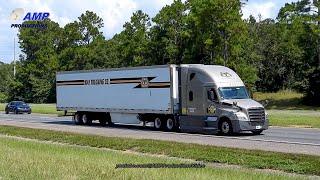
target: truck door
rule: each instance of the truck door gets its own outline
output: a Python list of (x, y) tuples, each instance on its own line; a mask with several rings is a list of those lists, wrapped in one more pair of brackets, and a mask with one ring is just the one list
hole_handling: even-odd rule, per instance
[(203, 88), (204, 88), (202, 83), (200, 80), (200, 74), (195, 72), (191, 70), (187, 74), (187, 78), (185, 92), (185, 99), (184, 97), (185, 102), (184, 113), (186, 116), (181, 117), (184, 119), (180, 122), (180, 127), (188, 129), (192, 131), (198, 131), (203, 129), (205, 123), (204, 118), (205, 112), (203, 106), (204, 108), (203, 97)]
[(193, 116), (197, 116), (204, 115), (203, 104), (203, 87), (201, 82), (199, 79), (199, 74), (196, 73), (192, 71), (190, 72), (189, 73), (189, 83), (186, 85), (188, 86), (187, 89), (188, 90), (187, 95), (187, 115)]
[(217, 108), (218, 110), (219, 102), (216, 89), (212, 87), (206, 87), (204, 90), (204, 102), (207, 119), (205, 121), (205, 128), (212, 129), (217, 129), (218, 125), (217, 123), (218, 117)]

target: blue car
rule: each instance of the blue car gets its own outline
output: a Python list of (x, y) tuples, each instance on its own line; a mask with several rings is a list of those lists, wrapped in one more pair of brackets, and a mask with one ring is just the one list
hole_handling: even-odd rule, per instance
[(6, 107), (5, 108), (5, 113), (8, 114), (11, 112), (15, 113), (13, 114), (26, 113), (31, 114), (31, 110), (32, 111), (30, 106), (24, 102), (22, 101), (13, 101), (9, 103), (8, 103)]

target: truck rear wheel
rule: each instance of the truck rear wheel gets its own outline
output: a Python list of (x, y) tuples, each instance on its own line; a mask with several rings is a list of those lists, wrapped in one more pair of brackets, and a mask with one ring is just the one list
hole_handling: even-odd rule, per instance
[(83, 124), (82, 117), (82, 115), (81, 114), (77, 112), (76, 114), (75, 112), (75, 115), (73, 117), (74, 124), (79, 125)]
[(158, 130), (162, 129), (162, 121), (160, 117), (156, 117), (154, 120), (154, 127), (157, 131)]
[(92, 124), (92, 120), (89, 118), (87, 114), (83, 114), (82, 116), (82, 120), (83, 124), (87, 125), (91, 125)]
[(166, 130), (169, 131), (174, 131), (176, 126), (175, 120), (171, 117), (168, 117), (166, 120)]

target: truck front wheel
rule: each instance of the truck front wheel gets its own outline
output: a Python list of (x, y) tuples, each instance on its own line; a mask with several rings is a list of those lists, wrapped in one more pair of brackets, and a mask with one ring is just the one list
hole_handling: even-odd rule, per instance
[(231, 135), (233, 132), (232, 126), (231, 122), (227, 119), (223, 119), (219, 124), (219, 129), (221, 134), (226, 135)]
[(81, 114), (77, 112), (77, 114), (76, 112), (73, 118), (74, 124), (79, 125), (83, 124), (82, 117), (82, 115)]

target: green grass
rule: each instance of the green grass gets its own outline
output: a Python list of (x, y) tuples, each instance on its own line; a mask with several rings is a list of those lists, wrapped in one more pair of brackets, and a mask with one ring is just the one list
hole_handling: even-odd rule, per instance
[(318, 128), (320, 128), (320, 111), (302, 110), (268, 110), (269, 116), (270, 125), (276, 126), (297, 127)]
[(320, 175), (320, 156), (316, 156), (296, 154), (290, 154), (252, 150), (248, 150), (229, 148), (209, 146), (195, 144), (191, 144), (154, 140), (147, 140), (124, 138), (117, 138), (87, 135), (35, 129), (6, 126), (0, 126), (0, 134), (4, 134), (9, 135), (48, 141), (61, 142), (65, 143), (95, 147), (102, 147), (120, 150), (131, 150), (139, 152), (165, 155), (175, 157), (191, 159), (209, 162), (233, 164), (251, 168), (272, 169), (303, 174)]
[(303, 102), (303, 94), (288, 90), (283, 90), (285, 91), (280, 91), (276, 93), (266, 93), (258, 92), (254, 93), (253, 98), (258, 101), (268, 100), (269, 102), (266, 108), (268, 109), (285, 110), (320, 110), (320, 107), (309, 106), (303, 105), (302, 100)]
[[(130, 163), (134, 164), (159, 163), (171, 164), (192, 163), (189, 161), (179, 160), (162, 157), (153, 157), (107, 150), (96, 149), (85, 147), (61, 145), (62, 144), (52, 144), (20, 140), (4, 137), (0, 137), (0, 178), (3, 179), (291, 179), (294, 177), (277, 174), (261, 172), (256, 172), (244, 169), (213, 168), (209, 167), (197, 169), (187, 168), (179, 168), (175, 169), (171, 168), (151, 169), (146, 168), (140, 169), (115, 169), (116, 164)], [(303, 178), (300, 176), (295, 176), (294, 179)]]

